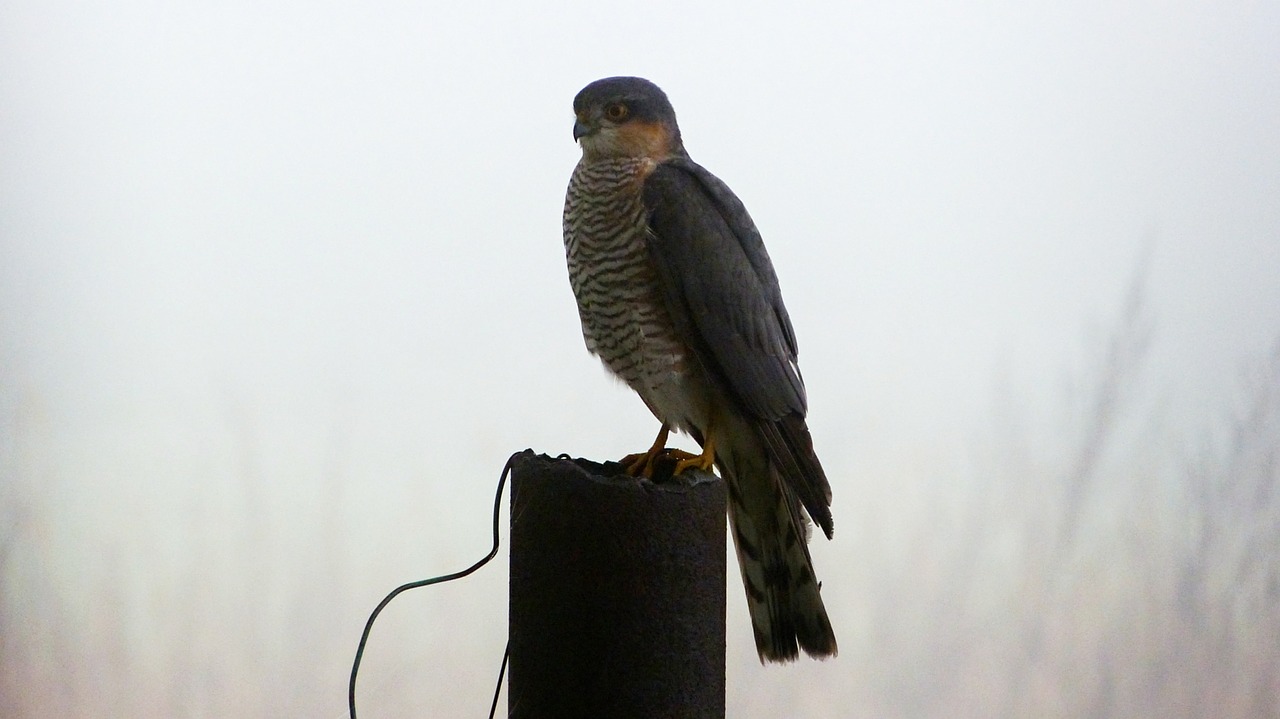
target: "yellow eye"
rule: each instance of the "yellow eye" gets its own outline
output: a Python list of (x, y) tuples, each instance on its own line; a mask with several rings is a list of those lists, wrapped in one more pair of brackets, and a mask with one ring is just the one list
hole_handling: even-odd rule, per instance
[(626, 118), (628, 114), (628, 109), (626, 105), (621, 103), (615, 103), (608, 105), (605, 109), (605, 115), (610, 121), (618, 122)]

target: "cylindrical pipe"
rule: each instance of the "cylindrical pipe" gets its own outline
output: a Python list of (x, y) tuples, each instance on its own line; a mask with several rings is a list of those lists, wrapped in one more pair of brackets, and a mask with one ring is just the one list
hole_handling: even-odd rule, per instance
[(679, 717), (723, 719), (725, 708), (726, 493), (723, 482), (711, 474), (692, 470), (662, 484), (624, 476), (619, 465), (535, 456), (530, 452), (514, 458), (511, 481), (509, 716), (518, 719), (630, 718)]

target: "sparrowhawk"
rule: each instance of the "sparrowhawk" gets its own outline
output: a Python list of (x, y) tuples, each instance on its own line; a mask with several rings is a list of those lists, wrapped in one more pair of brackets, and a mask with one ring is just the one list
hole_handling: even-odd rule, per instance
[[(692, 160), (684, 148), (672, 105), (659, 87), (641, 78), (617, 77), (592, 82), (574, 98), (574, 135), (583, 153), (571, 177), (562, 221), (569, 275), (587, 348), (638, 394), (662, 425), (650, 451), (627, 458), (629, 473), (649, 475), (657, 463), (676, 457), (675, 470), (718, 468), (728, 487), (730, 521), (760, 660), (785, 661), (798, 657), (798, 648), (817, 658), (834, 655), (838, 649), (807, 550), (808, 515), (832, 537), (831, 488), (814, 450), (806, 423), (807, 397), (797, 364), (797, 343), (771, 261), (759, 233), (739, 198), (720, 180)], [(671, 429), (689, 433), (704, 449), (698, 456), (664, 448)]]

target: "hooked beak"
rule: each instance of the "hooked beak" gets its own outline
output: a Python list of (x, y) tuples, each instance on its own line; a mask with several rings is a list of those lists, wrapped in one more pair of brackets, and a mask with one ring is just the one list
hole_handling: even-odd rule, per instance
[(594, 133), (595, 129), (591, 126), (581, 120), (575, 120), (573, 128), (573, 137), (576, 143), (581, 137)]

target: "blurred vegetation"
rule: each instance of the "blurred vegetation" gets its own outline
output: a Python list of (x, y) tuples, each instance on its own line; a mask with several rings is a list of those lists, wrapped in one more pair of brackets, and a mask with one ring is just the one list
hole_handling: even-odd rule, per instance
[[(1076, 379), (1065, 427), (1054, 442), (1039, 441), (1018, 416), (996, 431), (972, 481), (926, 499), (926, 510), (909, 513), (905, 546), (856, 571), (872, 629), (864, 636), (842, 636), (841, 684), (806, 688), (813, 700), (791, 708), (794, 716), (949, 717), (1280, 717), (1280, 346), (1256, 364), (1227, 417), (1206, 418), (1205, 435), (1193, 443), (1174, 442), (1133, 400), (1152, 332), (1138, 287), (1093, 361)], [(283, 542), (256, 488), (261, 480), (251, 460), (241, 466), (230, 506), (218, 513), (197, 498), (184, 520), (176, 569), (138, 567), (150, 550), (127, 531), (85, 561), (94, 571), (68, 570), (58, 530), (70, 481), (45, 467), (31, 450), (43, 430), (37, 406), (10, 393), (4, 405), (0, 446), (0, 717), (73, 717), (340, 716), (347, 664), (370, 597), (387, 588), (375, 582), (357, 599), (341, 588), (366, 580), (343, 559), (340, 513), (343, 489), (336, 473), (316, 490), (320, 509), (300, 545)], [(379, 685), (424, 681), (392, 671)], [(421, 713), (421, 708), (400, 707), (390, 715)], [(127, 525), (146, 518), (127, 516), (115, 520)]]
[(1211, 419), (1199, 444), (1179, 444), (1163, 434), (1158, 418), (1144, 416), (1133, 400), (1152, 331), (1137, 287), (1095, 363), (1075, 385), (1087, 388), (1071, 407), (1061, 443), (1032, 441), (1017, 427), (1002, 428), (975, 483), (958, 492), (939, 487), (926, 512), (912, 511), (909, 547), (893, 569), (859, 578), (873, 585), (873, 638), (853, 672), (874, 682), (868, 707), (853, 707), (847, 716), (904, 717), (1280, 717), (1280, 343), (1254, 367), (1231, 417)]

